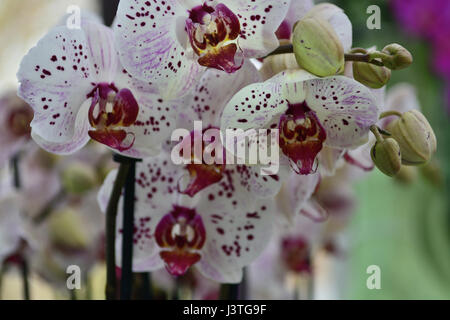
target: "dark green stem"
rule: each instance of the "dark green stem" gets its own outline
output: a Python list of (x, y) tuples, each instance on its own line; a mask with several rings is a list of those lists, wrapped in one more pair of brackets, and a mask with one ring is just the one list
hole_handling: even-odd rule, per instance
[(239, 300), (239, 298), (240, 284), (222, 284), (220, 290), (220, 300)]
[(24, 300), (30, 300), (30, 296), (29, 279), (29, 268), (27, 260), (23, 257), (22, 256), (21, 266), (21, 270), (23, 285), (23, 296)]
[(117, 286), (116, 283), (116, 272), (115, 249), (115, 244), (116, 222), (118, 205), (122, 190), (129, 170), (130, 164), (127, 162), (121, 162), (118, 171), (117, 175), (106, 211), (106, 254), (107, 276), (107, 280), (105, 292), (107, 300), (114, 300), (117, 298), (116, 291)]
[(276, 49), (267, 55), (268, 56), (263, 57), (263, 59), (273, 55), (284, 54), (293, 53), (293, 45), (291, 44), (287, 44), (289, 45), (282, 45), (280, 46)]
[(133, 279), (132, 265), (133, 255), (134, 215), (135, 193), (135, 182), (136, 160), (132, 159), (122, 159), (121, 161), (129, 163), (129, 168), (125, 184), (124, 191), (123, 222), (122, 245), (121, 283), (121, 292), (120, 296), (121, 300), (130, 300), (132, 295)]
[(11, 159), (13, 170), (13, 180), (14, 186), (16, 189), (20, 189), (21, 187), (21, 183), (20, 168), (19, 164), (20, 160), (20, 156), (21, 155), (17, 154)]

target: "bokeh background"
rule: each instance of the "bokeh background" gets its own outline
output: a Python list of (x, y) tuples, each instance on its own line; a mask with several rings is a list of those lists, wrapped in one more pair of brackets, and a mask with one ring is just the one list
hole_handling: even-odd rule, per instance
[[(393, 1), (371, 0), (337, 0), (332, 2), (344, 9), (353, 24), (354, 47), (370, 47), (375, 45), (380, 49), (389, 43), (398, 42), (410, 50), (414, 57), (414, 63), (409, 69), (393, 72), (388, 88), (397, 83), (406, 81), (416, 87), (422, 109), (435, 130), (438, 142), (438, 149), (435, 159), (435, 170), (426, 174), (420, 171), (412, 181), (406, 182), (388, 178), (375, 170), (365, 179), (356, 185), (358, 205), (348, 231), (351, 244), (344, 261), (329, 262), (337, 268), (333, 276), (335, 281), (340, 284), (337, 292), (319, 292), (318, 298), (373, 299), (450, 299), (450, 212), (449, 208), (450, 162), (449, 98), (450, 68), (450, 0), (427, 0)], [(85, 9), (102, 13), (101, 1), (87, 0), (1, 0), (0, 5), (0, 94), (17, 85), (15, 76), (21, 59), (43, 34), (65, 14), (68, 5), (77, 5)], [(378, 265), (381, 269), (381, 290), (370, 290), (366, 288), (367, 268), (371, 265)], [(381, 10), (381, 30), (370, 30), (365, 26), (369, 15), (365, 11), (369, 5), (378, 5)], [(20, 298), (20, 279), (18, 275), (5, 280), (2, 298)], [(32, 288), (34, 298), (56, 298), (55, 293), (34, 274)], [(103, 279), (100, 275), (96, 280), (101, 288)]]

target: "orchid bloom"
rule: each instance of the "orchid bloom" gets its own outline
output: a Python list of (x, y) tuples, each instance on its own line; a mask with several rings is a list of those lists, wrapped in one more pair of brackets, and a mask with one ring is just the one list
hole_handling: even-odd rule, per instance
[(16, 92), (9, 92), (0, 97), (0, 122), (1, 120), (0, 129), (0, 168), (4, 166), (8, 160), (21, 150), (30, 139), (30, 125), (33, 115), (32, 111), (29, 106), (24, 103), (21, 99), (17, 97)]
[[(222, 180), (227, 168), (235, 168), (233, 179), (244, 183), (249, 196), (270, 197), (276, 195), (280, 188), (284, 176), (288, 174), (284, 169), (273, 175), (265, 175), (261, 174), (262, 165), (239, 165), (227, 164), (228, 155), (219, 137), (207, 138), (209, 129), (215, 129), (219, 130), (222, 111), (228, 101), (241, 89), (247, 85), (260, 80), (257, 69), (250, 62), (246, 61), (240, 70), (232, 75), (211, 69), (204, 74), (192, 92), (183, 102), (186, 106), (179, 114), (179, 127), (187, 129), (191, 133), (183, 138), (182, 144), (189, 143), (192, 149), (196, 139), (202, 140), (202, 156), (205, 149), (209, 147), (204, 142), (209, 139), (224, 155), (221, 163), (206, 164), (203, 158), (201, 164), (192, 163), (185, 165), (190, 177), (190, 183), (180, 192), (192, 196), (207, 187)], [(194, 121), (202, 121), (202, 132), (191, 131), (194, 127)], [(195, 156), (195, 150), (189, 149), (192, 155)], [(215, 160), (220, 160), (219, 153)]]
[[(244, 184), (232, 177), (238, 168), (226, 168), (222, 180), (204, 189), (192, 198), (178, 192), (178, 181), (185, 173), (182, 167), (173, 165), (169, 155), (162, 152), (159, 156), (146, 159), (136, 166), (136, 188), (133, 263), (133, 270), (139, 272), (156, 270), (165, 266), (169, 273), (176, 276), (183, 275), (194, 264), (205, 277), (219, 282), (234, 283), (240, 282), (242, 277), (242, 268), (252, 262), (263, 249), (270, 238), (273, 221), (271, 201), (249, 197)], [(106, 179), (98, 197), (101, 209), (105, 212), (117, 171), (113, 171)], [(116, 246), (118, 261), (120, 261), (121, 243), (121, 214), (118, 216)], [(119, 211), (123, 203), (123, 198), (119, 203)]]
[(157, 84), (164, 90), (163, 97), (181, 96), (189, 92), (198, 77), (204, 71), (204, 67), (218, 69), (231, 74), (241, 68), (244, 59), (263, 57), (279, 46), (275, 32), (285, 17), (291, 0), (193, 0), (189, 1), (167, 0), (121, 0), (118, 10), (116, 25), (116, 37), (122, 64), (134, 77)]
[(83, 147), (91, 138), (126, 156), (140, 158), (158, 153), (161, 143), (173, 128), (174, 122), (175, 106), (162, 100), (150, 85), (134, 79), (124, 70), (120, 64), (113, 39), (113, 31), (91, 19), (82, 19), (81, 29), (70, 29), (65, 26), (56, 26), (23, 58), (18, 75), (20, 84), (19, 95), (33, 108), (34, 117), (31, 123), (32, 137), (41, 147), (50, 152), (58, 154), (71, 154)]
[(339, 149), (355, 148), (367, 141), (370, 126), (376, 123), (378, 116), (378, 109), (374, 98), (367, 88), (355, 81), (343, 76), (335, 76), (324, 78), (318, 78), (302, 70), (288, 70), (262, 83), (257, 83), (247, 86), (236, 94), (227, 105), (223, 113), (221, 125), (222, 130), (229, 128), (250, 129), (267, 128), (279, 130), (279, 146), (284, 158), (288, 160), (293, 170), (300, 174), (310, 174), (316, 171), (317, 156), (324, 146)]

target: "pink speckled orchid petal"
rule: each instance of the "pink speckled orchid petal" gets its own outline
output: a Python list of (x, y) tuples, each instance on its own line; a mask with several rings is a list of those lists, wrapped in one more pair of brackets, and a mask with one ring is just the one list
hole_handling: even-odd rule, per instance
[(175, 0), (169, 0), (163, 1), (125, 0), (120, 2), (116, 20), (116, 41), (122, 63), (126, 70), (135, 77), (147, 82), (152, 82), (159, 86), (164, 98), (172, 98), (185, 95), (190, 91), (198, 78), (205, 69), (199, 66), (192, 51), (187, 51), (188, 41), (187, 34), (181, 31), (181, 40), (176, 28), (184, 30), (184, 22), (189, 17), (188, 8), (179, 1)]
[(261, 0), (257, 1), (237, 0), (227, 0), (226, 5), (238, 16), (241, 27), (241, 33), (238, 39), (238, 44), (243, 51), (243, 55), (248, 58), (254, 58), (263, 57), (278, 47), (279, 43), (275, 33), (286, 16), (291, 0)]
[(88, 132), (91, 128), (88, 119), (88, 115), (90, 104), (87, 99), (78, 112), (76, 118), (74, 122), (74, 132), (69, 141), (59, 142), (53, 142), (43, 138), (43, 137), (38, 134), (38, 131), (33, 128), (31, 134), (34, 141), (42, 148), (47, 151), (51, 153), (62, 155), (66, 155), (71, 154), (81, 149), (89, 142), (90, 138)]
[[(65, 27), (55, 27), (23, 58), (18, 74), (18, 79), (20, 83), (19, 94), (34, 110), (34, 118), (31, 124), (34, 132), (45, 140), (58, 143), (65, 142), (71, 139), (74, 133), (75, 121), (79, 108), (86, 99), (91, 87), (90, 83), (94, 81), (90, 67), (90, 60), (86, 58), (87, 50), (85, 33), (81, 30), (70, 30)], [(81, 46), (81, 49), (73, 50)], [(81, 57), (79, 52), (84, 53)]]
[(242, 279), (242, 268), (248, 265), (259, 256), (270, 240), (273, 222), (273, 210), (271, 201), (265, 200), (259, 200), (256, 204), (253, 210), (233, 211), (229, 211), (222, 207), (219, 201), (202, 201), (199, 205), (198, 209), (204, 217), (204, 222), (208, 241), (202, 251), (202, 259), (197, 265), (198, 270), (206, 277), (213, 280), (224, 283), (239, 283)]
[(250, 84), (261, 81), (261, 79), (257, 70), (250, 61), (246, 61), (241, 69), (232, 74), (228, 74), (217, 70), (211, 69), (207, 70), (198, 83), (188, 100), (187, 104), (190, 108), (185, 108), (181, 110), (181, 116), (182, 126), (192, 130), (193, 128), (193, 121), (202, 120), (204, 127), (209, 126), (220, 126), (220, 117), (225, 106), (232, 97), (237, 92), (242, 88)]
[(290, 170), (288, 166), (280, 166), (278, 172), (272, 175), (268, 175), (262, 174), (264, 166), (257, 165), (247, 166), (243, 165), (241, 166), (237, 166), (236, 175), (239, 180), (241, 184), (247, 187), (248, 192), (262, 198), (266, 198), (273, 197), (278, 193), (281, 187), (284, 180), (289, 176)]
[(167, 101), (162, 99), (157, 95), (153, 94), (142, 94), (140, 91), (136, 97), (140, 107), (137, 121), (125, 130), (133, 134), (135, 142), (130, 149), (122, 151), (121, 153), (128, 156), (136, 158), (144, 158), (156, 155), (161, 151), (161, 145), (171, 134), (177, 127), (176, 124), (177, 115), (179, 108), (182, 104), (180, 101), (174, 100)]
[(353, 148), (367, 142), (369, 129), (371, 125), (377, 123), (379, 110), (375, 99), (369, 89), (352, 79), (342, 76), (333, 77), (311, 80), (305, 82), (306, 90), (306, 100), (307, 104), (317, 115), (327, 134), (325, 145), (336, 148)]
[(91, 64), (92, 75), (97, 81), (95, 82), (103, 82), (110, 83), (115, 81), (116, 73), (120, 63), (117, 51), (116, 50), (114, 40), (114, 33), (112, 29), (101, 24), (88, 20), (81, 24), (86, 37), (87, 46)]
[(287, 110), (287, 102), (282, 95), (280, 82), (275, 81), (267, 81), (265, 82), (252, 84), (242, 89), (229, 101), (224, 110), (221, 121), (221, 130), (232, 129), (242, 129), (244, 130), (256, 128), (263, 128), (273, 120), (273, 118), (277, 118)]

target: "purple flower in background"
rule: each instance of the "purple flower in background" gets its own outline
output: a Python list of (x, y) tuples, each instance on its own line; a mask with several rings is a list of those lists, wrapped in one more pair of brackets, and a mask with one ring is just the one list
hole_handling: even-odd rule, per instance
[(397, 19), (400, 23), (409, 32), (416, 35), (432, 38), (446, 30), (448, 33), (450, 17), (450, 2), (447, 0), (392, 0), (391, 5)]
[[(434, 70), (448, 81), (450, 81), (450, 49), (450, 1), (446, 0), (392, 0), (391, 5), (396, 17), (399, 22), (409, 33), (423, 37), (432, 43), (433, 47), (433, 64)], [(447, 109), (450, 110), (450, 101), (446, 100)], [(446, 95), (448, 97), (450, 94), (447, 84)]]

